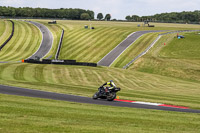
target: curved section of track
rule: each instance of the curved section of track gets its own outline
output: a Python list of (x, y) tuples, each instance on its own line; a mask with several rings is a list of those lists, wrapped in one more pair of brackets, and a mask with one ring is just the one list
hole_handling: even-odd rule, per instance
[(33, 24), (40, 29), (41, 33), (42, 33), (43, 37), (40, 47), (38, 50), (39, 51), (37, 51), (30, 57), (27, 59), (35, 59), (35, 57), (43, 58), (44, 56), (48, 54), (48, 53), (52, 47), (53, 43), (53, 36), (52, 34), (47, 27), (42, 24), (36, 22), (28, 21)]
[(139, 58), (146, 54), (155, 44), (163, 35), (171, 34), (175, 33), (190, 32), (196, 32), (200, 31), (200, 30), (183, 30), (179, 31), (173, 31), (160, 34), (158, 36), (154, 41), (155, 42), (151, 43), (152, 44), (148, 47), (141, 53), (132, 60), (127, 64), (122, 68), (125, 69), (126, 69), (134, 62)]
[(124, 51), (138, 39), (138, 38), (147, 33), (158, 32), (164, 32), (162, 31), (139, 31), (135, 32), (130, 35), (123, 41), (117, 46), (109, 53), (102, 59), (98, 62), (98, 65), (101, 66), (110, 66)]
[(111, 106), (126, 107), (135, 108), (152, 109), (170, 111), (183, 112), (196, 113), (200, 113), (200, 110), (187, 109), (175, 108), (159, 106), (148, 105), (135, 103), (122, 102), (118, 101), (114, 101), (110, 102), (105, 100), (94, 100), (91, 98), (78, 96), (63, 94), (56, 93), (50, 92), (41, 91), (37, 90), (27, 89), (17, 87), (13, 87), (0, 85), (0, 93), (3, 94), (15, 95), (22, 96), (34, 97), (41, 98), (49, 99), (66, 101), (82, 103), (92, 104), (105, 105)]

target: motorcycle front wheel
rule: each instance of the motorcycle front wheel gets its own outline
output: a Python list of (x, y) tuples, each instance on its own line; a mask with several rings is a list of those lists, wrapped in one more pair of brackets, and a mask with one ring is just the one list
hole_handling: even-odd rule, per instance
[(96, 92), (93, 96), (92, 98), (94, 99), (98, 99), (98, 92)]

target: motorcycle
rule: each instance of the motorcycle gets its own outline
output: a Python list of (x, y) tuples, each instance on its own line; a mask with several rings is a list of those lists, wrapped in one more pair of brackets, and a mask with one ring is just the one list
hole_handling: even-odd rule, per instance
[(109, 89), (109, 87), (101, 87), (97, 90), (99, 91), (95, 93), (92, 98), (95, 99), (99, 99), (97, 98), (103, 99), (107, 99), (109, 101), (113, 101), (116, 97), (116, 93), (122, 89), (118, 88)]

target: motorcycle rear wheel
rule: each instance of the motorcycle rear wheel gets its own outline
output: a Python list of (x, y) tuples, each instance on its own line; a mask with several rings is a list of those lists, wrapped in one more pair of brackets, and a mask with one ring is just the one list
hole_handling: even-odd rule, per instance
[(116, 97), (116, 93), (114, 92), (113, 92), (108, 95), (110, 96), (107, 96), (107, 100), (109, 101), (113, 101)]

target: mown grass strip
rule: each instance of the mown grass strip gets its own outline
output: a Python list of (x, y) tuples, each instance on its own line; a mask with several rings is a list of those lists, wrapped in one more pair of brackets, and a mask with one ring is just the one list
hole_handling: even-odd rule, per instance
[(55, 57), (56, 60), (59, 58), (60, 52), (62, 45), (64, 33), (64, 29), (63, 28), (61, 35), (61, 36), (57, 50)]
[(134, 58), (144, 51), (155, 39), (156, 38), (158, 33), (148, 33), (150, 34), (145, 34), (134, 42), (120, 57), (116, 60), (115, 61), (111, 66), (114, 67), (118, 67), (122, 68), (124, 66), (128, 63)]
[(15, 21), (15, 33), (12, 39), (11, 40), (4, 48), (1, 52), (0, 55), (0, 60), (5, 61), (19, 61), (23, 59), (27, 58), (35, 52), (39, 47), (39, 45), (41, 41), (41, 34), (37, 28), (30, 24), (22, 21)]
[(174, 78), (170, 78), (157, 75), (149, 74), (142, 73), (130, 70), (125, 70), (113, 68), (104, 68), (100, 67), (94, 68), (74, 66), (43, 65), (36, 64), (32, 64), (24, 65), (24, 63), (17, 63), (8, 65), (0, 64), (0, 69), (2, 69), (0, 77), (0, 83), (3, 84), (16, 85), (21, 87), (30, 88), (48, 91), (78, 95), (86, 96), (91, 97), (93, 93), (97, 91), (97, 88), (107, 81), (114, 80), (117, 85), (123, 89), (118, 93), (122, 100), (123, 99), (142, 101), (149, 102), (170, 104), (174, 105), (187, 106), (193, 108), (199, 108), (200, 100), (198, 95), (200, 90), (199, 89), (199, 83), (181, 80)]
[[(56, 41), (59, 42), (59, 37), (57, 32), (63, 28), (66, 32), (66, 33), (63, 40), (63, 46), (61, 50), (60, 60), (61, 59), (75, 59), (81, 62), (97, 62), (101, 59), (123, 40), (131, 33), (135, 31), (147, 30), (151, 30), (153, 29), (152, 28), (146, 27), (137, 27), (138, 23), (110, 22), (80, 21), (74, 21), (58, 20), (56, 25), (49, 25), (47, 24), (48, 20), (36, 20), (39, 22), (44, 24), (50, 28), (52, 32), (56, 32), (54, 34), (55, 40), (54, 45), (57, 46)], [(200, 26), (197, 26), (189, 25), (165, 24), (154, 24), (157, 26), (152, 30), (181, 30), (195, 29), (196, 28)], [(95, 30), (84, 29), (84, 25), (90, 25), (90, 24), (95, 27)], [(107, 31), (111, 29), (117, 29), (112, 31), (109, 32)], [(55, 54), (49, 54), (48, 57), (51, 57)], [(56, 48), (53, 50), (52, 51), (56, 51)], [(109, 34), (105, 34), (106, 31)], [(102, 32), (98, 31), (101, 29)]]
[(0, 94), (1, 100), (0, 109), (0, 117), (1, 131), (6, 132), (13, 132), (17, 133), (26, 132), (67, 132), (113, 132), (140, 133), (146, 132), (150, 133), (159, 132), (175, 132), (180, 133), (184, 132), (191, 133), (200, 131), (199, 125), (199, 121), (200, 117), (198, 114), (184, 113), (162, 111), (127, 108), (113, 107), (109, 106), (95, 105), (76, 103), (33, 98), (14, 96), (4, 95)]
[(157, 74), (172, 77), (174, 77), (186, 80), (195, 82), (199, 82), (200, 76), (199, 78), (200, 73), (199, 66), (200, 62), (199, 57), (199, 50), (200, 52), (199, 45), (199, 35), (196, 33), (185, 33), (186, 38), (184, 39), (177, 39), (176, 37), (177, 33), (175, 34), (163, 36), (149, 52), (143, 57), (134, 64), (130, 69), (135, 69), (144, 72)]
[(0, 20), (0, 28), (1, 26), (0, 33), (0, 39), (1, 37), (5, 32), (6, 30), (6, 25), (5, 20)]
[(14, 24), (14, 23), (11, 19), (10, 21), (12, 24), (12, 30), (10, 35), (9, 36), (1, 46), (0, 44), (0, 51), (4, 48), (7, 43), (11, 40), (14, 34), (14, 29), (15, 31)]
[[(60, 37), (61, 37), (62, 29), (59, 25), (55, 24), (48, 24), (48, 21), (43, 21), (37, 20), (37, 22), (42, 24), (46, 26), (51, 32), (53, 36), (53, 44), (49, 52), (44, 58), (53, 59), (55, 59), (55, 56), (58, 48)], [(36, 20), (31, 20), (34, 21)]]

